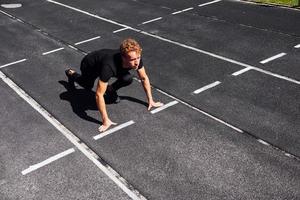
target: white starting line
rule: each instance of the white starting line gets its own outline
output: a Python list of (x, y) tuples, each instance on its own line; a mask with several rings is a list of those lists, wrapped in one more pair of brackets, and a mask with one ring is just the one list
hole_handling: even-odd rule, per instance
[(152, 22), (157, 21), (162, 19), (162, 17), (160, 17), (147, 21), (140, 23), (142, 24), (147, 24)]
[(295, 46), (293, 47), (295, 48), (300, 48), (300, 44), (299, 44)]
[(10, 63), (0, 66), (0, 69), (5, 67), (19, 63), (26, 61), (28, 59), (23, 59), (21, 60), (20, 60)]
[(51, 157), (44, 161), (34, 165), (32, 165), (28, 168), (22, 171), (22, 174), (25, 175), (40, 168), (53, 162), (70, 154), (74, 152), (75, 152), (74, 148), (70, 148), (72, 149), (69, 149), (63, 152)]
[(131, 121), (129, 121), (120, 125), (110, 129), (104, 132), (93, 137), (94, 139), (95, 140), (99, 140), (97, 139), (103, 138), (103, 137), (115, 132), (131, 125), (135, 123), (132, 119)]
[(117, 33), (128, 29), (130, 28), (126, 27), (124, 28), (123, 28), (113, 31), (113, 33)]
[(261, 61), (260, 62), (261, 64), (265, 64), (269, 62), (284, 56), (287, 54), (285, 53), (281, 53), (276, 55)]
[(179, 102), (177, 101), (173, 101), (171, 102), (170, 102), (166, 104), (151, 111), (150, 110), (151, 114), (153, 114), (157, 113), (167, 108), (177, 104)]
[(192, 93), (197, 94), (198, 94), (204, 91), (214, 87), (222, 83), (219, 81), (215, 81), (217, 82), (214, 82), (201, 88), (196, 90)]
[(59, 51), (65, 49), (63, 47), (61, 48), (56, 49), (46, 52), (42, 53), (42, 55), (46, 55)]
[(252, 69), (251, 67), (247, 67), (243, 69), (236, 72), (232, 73), (233, 76), (237, 76), (242, 74)]
[(213, 1), (205, 3), (198, 5), (198, 7), (202, 7), (205, 6), (216, 3), (221, 1), (223, 0), (217, 0)]
[(189, 8), (185, 9), (175, 12), (172, 13), (172, 15), (174, 15), (185, 12), (191, 10), (195, 9), (192, 7)]
[(97, 36), (83, 41), (78, 42), (74, 44), (75, 46), (81, 44), (91, 41), (101, 38), (101, 36)]

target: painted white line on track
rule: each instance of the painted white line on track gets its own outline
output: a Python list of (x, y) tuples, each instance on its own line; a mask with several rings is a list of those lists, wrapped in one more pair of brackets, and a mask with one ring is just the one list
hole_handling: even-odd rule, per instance
[(175, 12), (172, 13), (172, 15), (174, 15), (185, 12), (191, 10), (195, 9), (192, 7), (189, 8), (185, 9)]
[(247, 67), (243, 69), (235, 72), (231, 74), (234, 76), (237, 76), (242, 74), (252, 69), (253, 68)]
[(40, 168), (53, 162), (70, 154), (74, 152), (75, 152), (74, 148), (70, 148), (72, 149), (69, 149), (63, 152), (51, 157), (44, 161), (34, 165), (32, 165), (28, 168), (22, 171), (22, 174), (25, 175)]
[(77, 51), (79, 49), (71, 45), (68, 45), (69, 47)]
[(122, 129), (135, 123), (135, 122), (131, 120), (132, 121), (129, 121), (113, 128), (108, 130), (93, 137), (94, 139), (95, 140), (99, 140), (97, 139), (103, 138), (103, 137), (115, 132)]
[(142, 24), (147, 24), (152, 22), (157, 21), (162, 19), (162, 17), (160, 17), (147, 21), (140, 23)]
[(219, 81), (215, 81), (217, 82), (214, 82), (210, 84), (198, 89), (193, 92), (194, 94), (198, 94), (204, 91), (217, 86), (218, 85), (222, 83)]
[(264, 64), (274, 60), (278, 58), (282, 57), (286, 55), (286, 53), (281, 53), (276, 55), (261, 61), (259, 62), (262, 64)]
[(46, 55), (59, 51), (65, 49), (63, 47), (61, 48), (56, 49), (46, 52), (42, 53), (42, 55)]
[(0, 69), (5, 67), (13, 65), (19, 63), (26, 61), (28, 59), (23, 59), (10, 63), (0, 66)]
[(260, 139), (257, 139), (258, 142), (264, 145), (269, 146), (270, 146), (270, 144)]
[(87, 15), (104, 21), (117, 25), (131, 29), (131, 27), (117, 22), (103, 17), (97, 16), (99, 15), (92, 14), (90, 13), (79, 9), (62, 3), (55, 1), (51, 0), (47, 0), (48, 2), (56, 4), (70, 9)]
[[(129, 27), (131, 26), (126, 25), (104, 18), (76, 8), (64, 4), (51, 0), (46, 0), (49, 2), (68, 8), (73, 10), (104, 21), (127, 28), (133, 31), (164, 41), (178, 46), (198, 52), (218, 59), (245, 67), (251, 67), (252, 69), (271, 76), (291, 82), (295, 83), (300, 85), (300, 81), (284, 76), (270, 72), (270, 71), (260, 69), (260, 68), (256, 67), (228, 58), (203, 50), (174, 41), (163, 37), (146, 32), (135, 28)], [(217, 2), (219, 1), (215, 1), (213, 2)]]
[(75, 43), (74, 45), (78, 45), (81, 44), (95, 40), (101, 38), (101, 36), (97, 36), (86, 40)]
[(203, 114), (227, 126), (237, 131), (237, 132), (244, 133), (242, 130), (230, 124), (229, 124), (222, 120), (211, 115), (210, 114), (195, 107), (177, 98), (159, 89), (155, 89), (159, 92), (179, 102), (194, 110)]
[(212, 4), (222, 1), (223, 0), (216, 0), (214, 1), (213, 1), (205, 3), (198, 5), (200, 7), (206, 6)]
[(14, 19), (16, 18), (11, 15), (1, 10), (0, 11), (0, 12)]
[(300, 48), (300, 44), (299, 44), (295, 46), (293, 47), (295, 48)]
[(128, 27), (127, 27), (125, 28), (124, 28), (113, 31), (113, 33), (117, 33), (128, 29)]
[(119, 174), (112, 168), (100, 157), (91, 149), (62, 124), (38, 103), (23, 90), (18, 86), (9, 78), (5, 74), (0, 71), (0, 78), (22, 98), (38, 112), (50, 123), (59, 131), (71, 142), (88, 158), (104, 173), (117, 185), (131, 198), (135, 200), (144, 200), (147, 199), (143, 196)]
[(177, 104), (179, 102), (177, 101), (173, 101), (171, 102), (170, 102), (166, 104), (151, 111), (151, 114), (154, 114), (166, 109), (167, 108), (171, 107), (172, 106)]

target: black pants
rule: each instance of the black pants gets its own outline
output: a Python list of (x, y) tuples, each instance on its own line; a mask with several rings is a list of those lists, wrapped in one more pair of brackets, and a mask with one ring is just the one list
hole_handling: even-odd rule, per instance
[[(90, 66), (86, 61), (84, 57), (83, 60), (82, 59), (80, 69), (81, 71), (81, 75), (78, 73), (77, 72), (74, 76), (75, 83), (76, 82), (81, 86), (86, 89), (92, 89), (94, 85), (94, 83), (98, 76), (98, 74), (94, 66)], [(127, 86), (131, 84), (133, 80), (133, 75), (129, 73), (131, 72), (128, 72), (118, 75), (117, 80), (111, 85), (113, 90), (116, 91), (121, 88)]]

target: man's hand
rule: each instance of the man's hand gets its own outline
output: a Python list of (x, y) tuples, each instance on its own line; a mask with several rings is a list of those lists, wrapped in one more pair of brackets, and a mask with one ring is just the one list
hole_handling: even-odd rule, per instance
[(98, 129), (100, 132), (104, 132), (105, 131), (112, 125), (116, 125), (118, 123), (112, 122), (109, 118), (104, 124), (103, 122), (103, 126), (102, 124)]
[(148, 111), (153, 107), (160, 107), (164, 105), (164, 104), (160, 102), (156, 102), (153, 101), (149, 102), (148, 109)]

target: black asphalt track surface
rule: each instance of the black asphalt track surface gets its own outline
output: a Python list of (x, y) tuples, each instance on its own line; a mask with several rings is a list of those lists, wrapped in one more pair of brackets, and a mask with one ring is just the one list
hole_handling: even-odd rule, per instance
[[(300, 197), (299, 162), (299, 111), (300, 93), (298, 84), (253, 70), (237, 76), (230, 75), (245, 67), (220, 59), (131, 30), (112, 33), (124, 27), (45, 1), (23, 1), (23, 7), (16, 9), (0, 9), (24, 21), (23, 23), (0, 13), (1, 32), (0, 66), (25, 58), (24, 62), (1, 68), (3, 72), (101, 157), (147, 199), (296, 199)], [(299, 31), (290, 20), (299, 18), (299, 11), (252, 5), (236, 2), (223, 1), (206, 7), (196, 8), (202, 1), (169, 2), (165, 1), (88, 1), (58, 1), (88, 12), (190, 46), (261, 68), (299, 81), (299, 50), (293, 47), (299, 43)], [(1, 175), (1, 185), (0, 194), (7, 199), (39, 199), (44, 193), (46, 199), (127, 199), (130, 198), (75, 148), (75, 152), (26, 176), (22, 176), (21, 171), (34, 164), (72, 147), (71, 143), (1, 81), (1, 124)], [(118, 48), (119, 43), (126, 37), (136, 38), (143, 46), (143, 60), (152, 84), (154, 98), (165, 103), (178, 99), (182, 102), (155, 114), (148, 113), (146, 97), (139, 82), (134, 80), (132, 86), (120, 89), (121, 103), (106, 105), (110, 118), (119, 124), (134, 120), (134, 124), (97, 140), (93, 139), (101, 122), (94, 98), (96, 92), (82, 89), (70, 90), (63, 71), (69, 66), (79, 70), (79, 64), (85, 53), (100, 48)], [(281, 52), (286, 52), (287, 56), (263, 65), (258, 62)], [(198, 94), (192, 94), (195, 90), (216, 81), (221, 81), (220, 85)], [(204, 111), (242, 130), (242, 133), (198, 111)], [(193, 10), (176, 15), (170, 13), (193, 6)], [(97, 36), (101, 38), (78, 45), (74, 43)], [(64, 47), (62, 50), (43, 56), (43, 52)], [(158, 17), (163, 19), (147, 24), (141, 23)], [(261, 20), (253, 20), (267, 10)], [(266, 141), (269, 145), (263, 145), (257, 141)], [(288, 16), (285, 23), (280, 16)], [(167, 96), (156, 89), (163, 91), (172, 96)], [(230, 12), (221, 12), (226, 7)]]
[(24, 176), (20, 173), (31, 165), (37, 164), (50, 157), (74, 147), (71, 143), (56, 130), (53, 126), (16, 94), (2, 81), (0, 82), (1, 94), (1, 103), (0, 105), (1, 117), (0, 121), (2, 125), (0, 129), (0, 154), (1, 152), (0, 161), (0, 191), (1, 199), (84, 199), (131, 199), (120, 189), (103, 173), (95, 165), (91, 165), (89, 160), (81, 153), (77, 150), (64, 158), (49, 164), (48, 167), (43, 167)]

